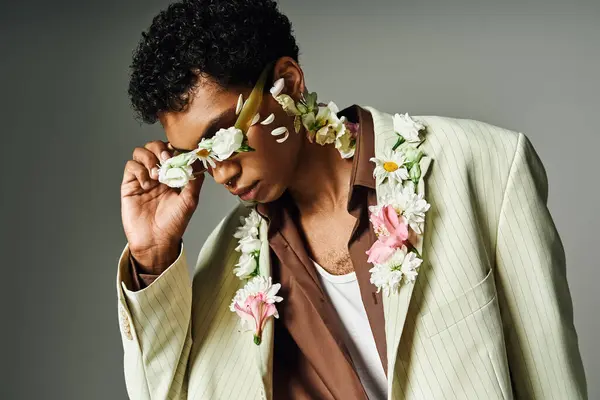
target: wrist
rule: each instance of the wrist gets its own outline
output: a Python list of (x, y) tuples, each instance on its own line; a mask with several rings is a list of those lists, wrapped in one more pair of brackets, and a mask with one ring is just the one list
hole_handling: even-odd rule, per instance
[(140, 250), (130, 249), (130, 254), (134, 259), (139, 273), (158, 275), (165, 271), (169, 266), (173, 264), (180, 254), (182, 239), (172, 245), (158, 246), (154, 246), (145, 250)]

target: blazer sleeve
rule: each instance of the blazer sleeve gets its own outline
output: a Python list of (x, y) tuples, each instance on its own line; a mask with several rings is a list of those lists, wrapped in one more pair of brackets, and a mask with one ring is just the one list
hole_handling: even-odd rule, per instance
[(574, 326), (572, 301), (567, 281), (565, 252), (555, 225), (547, 207), (548, 187), (547, 177), (543, 164), (528, 138), (520, 132), (502, 203), (498, 223), (495, 273), (512, 383), (516, 399), (587, 399), (586, 381), (578, 345), (577, 333)]
[(192, 286), (182, 241), (179, 256), (169, 267), (152, 281), (147, 287), (137, 290), (136, 285), (132, 283), (131, 267), (129, 263), (130, 255), (128, 244), (124, 248), (118, 263), (117, 286), (120, 328), (124, 354), (124, 372), (127, 391), (130, 399), (184, 399), (187, 395), (187, 383), (184, 377), (192, 343), (191, 333)]

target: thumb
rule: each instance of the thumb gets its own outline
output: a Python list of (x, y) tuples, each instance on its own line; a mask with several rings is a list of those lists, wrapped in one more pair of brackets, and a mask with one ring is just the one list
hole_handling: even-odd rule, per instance
[(197, 175), (195, 179), (189, 181), (183, 188), (180, 193), (180, 195), (184, 201), (188, 204), (196, 206), (198, 202), (200, 191), (205, 178), (205, 174), (201, 173), (203, 174)]

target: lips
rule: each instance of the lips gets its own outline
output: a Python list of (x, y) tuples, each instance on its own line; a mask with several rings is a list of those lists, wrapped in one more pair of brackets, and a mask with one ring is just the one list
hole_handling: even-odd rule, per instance
[(233, 191), (229, 191), (234, 195), (239, 196), (241, 196), (249, 192), (256, 187), (256, 186), (258, 182), (256, 182), (251, 185), (244, 188), (240, 188)]

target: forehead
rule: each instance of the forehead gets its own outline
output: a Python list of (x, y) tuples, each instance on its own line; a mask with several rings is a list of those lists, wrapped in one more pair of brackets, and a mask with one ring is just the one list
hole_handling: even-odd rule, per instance
[[(234, 124), (236, 118), (235, 109), (240, 91), (226, 90), (214, 83), (206, 81), (201, 83), (190, 92), (188, 103), (183, 111), (176, 112), (172, 111), (160, 113), (158, 117), (168, 140), (174, 148), (185, 149), (193, 149), (203, 136), (212, 134), (211, 130), (228, 127)], [(225, 126), (222, 124), (230, 124)]]

